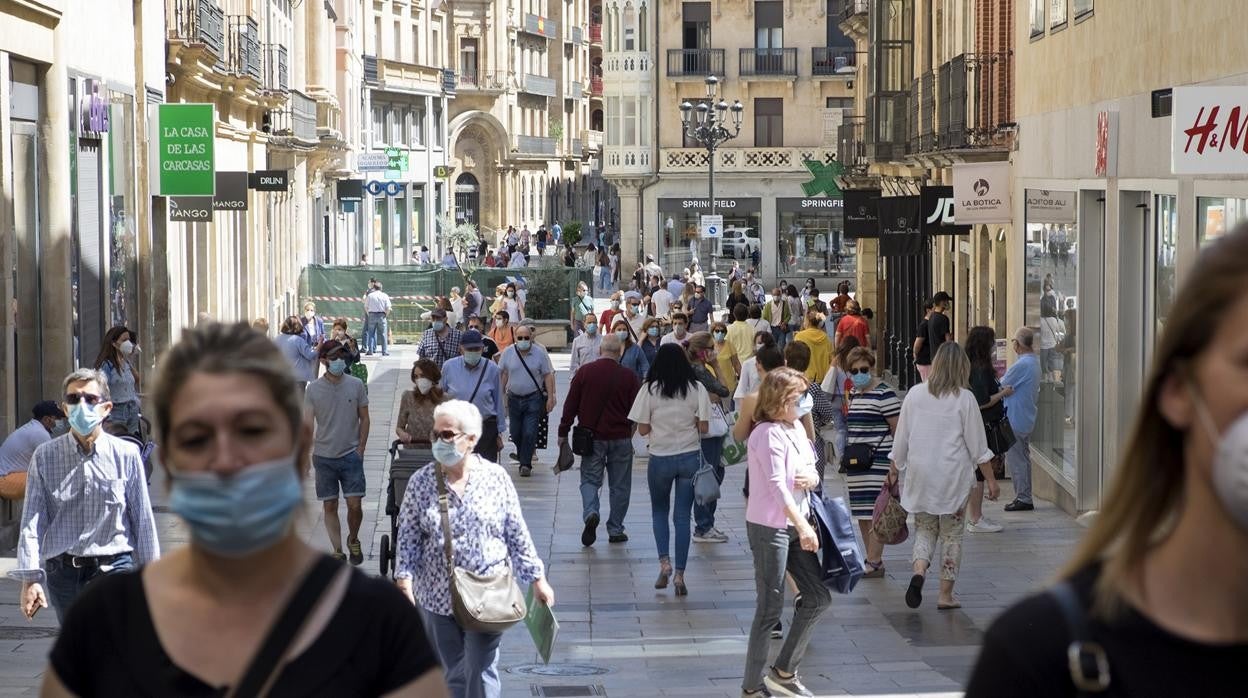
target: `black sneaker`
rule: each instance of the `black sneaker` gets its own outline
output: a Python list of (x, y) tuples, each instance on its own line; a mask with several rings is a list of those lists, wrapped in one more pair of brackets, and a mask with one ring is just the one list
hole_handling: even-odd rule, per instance
[(530, 466), (525, 466), (521, 465), (519, 469), (519, 473), (521, 477), (531, 477), (532, 467)]
[(1022, 502), (1016, 499), (1003, 507), (1004, 511), (1010, 512), (1021, 511), (1030, 511), (1034, 510), (1034, 506), (1032, 503)]
[(600, 517), (598, 513), (592, 513), (585, 519), (581, 540), (583, 546), (588, 547), (592, 546), (596, 540), (596, 529), (600, 521)]
[(609, 535), (609, 543), (619, 543), (628, 542), (629, 538), (627, 534), (623, 532), (612, 534)]
[(807, 698), (813, 698), (813, 694), (802, 684), (796, 674), (787, 678), (781, 678), (773, 666), (764, 676), (764, 687), (774, 696), (795, 696)]

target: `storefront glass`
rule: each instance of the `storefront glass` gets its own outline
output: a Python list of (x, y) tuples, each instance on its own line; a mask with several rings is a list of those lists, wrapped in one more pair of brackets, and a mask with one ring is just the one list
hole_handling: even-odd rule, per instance
[(1154, 285), (1155, 291), (1154, 313), (1155, 319), (1155, 337), (1161, 337), (1175, 293), (1175, 264), (1177, 245), (1177, 198), (1172, 195), (1157, 195), (1155, 199), (1156, 222), (1155, 227), (1156, 252)]
[(717, 199), (716, 214), (723, 216), (723, 238), (718, 240), (702, 239), (699, 235), (701, 215), (710, 213), (709, 199), (658, 199), (660, 238), (659, 263), (668, 275), (678, 273), (696, 259), (706, 274), (712, 267), (712, 255), (717, 261), (725, 261), (724, 267), (730, 266), (732, 260), (741, 261), (743, 265), (752, 263), (755, 257), (761, 258), (761, 200), (757, 198), (743, 199)]
[(1031, 446), (1059, 470), (1072, 487), (1076, 481), (1077, 445), (1077, 407), (1078, 362), (1077, 339), (1079, 235), (1075, 223), (1033, 223), (1029, 221), (1026, 227), (1026, 270), (1025, 321), (1036, 333), (1034, 346), (1040, 362), (1041, 377), (1036, 424), (1031, 435)]
[(110, 120), (109, 145), (111, 160), (109, 171), (110, 183), (110, 219), (109, 266), (110, 326), (127, 326), (137, 330), (131, 323), (137, 322), (137, 269), (136, 194), (134, 188), (134, 106), (132, 96), (112, 91), (110, 95)]
[(783, 275), (852, 277), (856, 270), (856, 240), (844, 238), (843, 201), (839, 199), (815, 198), (778, 198), (776, 202), (778, 226), (778, 235), (776, 255), (779, 273)]
[(1228, 231), (1233, 229), (1240, 223), (1248, 219), (1248, 199), (1243, 199), (1212, 197), (1197, 197), (1197, 232), (1200, 245), (1204, 246), (1220, 237)]

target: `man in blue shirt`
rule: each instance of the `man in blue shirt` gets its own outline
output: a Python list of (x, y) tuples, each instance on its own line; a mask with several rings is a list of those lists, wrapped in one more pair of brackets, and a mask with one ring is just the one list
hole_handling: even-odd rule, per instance
[(540, 420), (554, 409), (556, 399), (553, 367), (545, 349), (532, 341), (534, 328), (521, 324), (515, 330), (515, 343), (503, 351), (497, 363), (502, 372), (502, 387), (507, 399), (507, 412), (511, 420), (511, 440), (517, 447), (520, 477), (531, 476), (533, 455), (537, 445)]
[(1031, 486), (1030, 436), (1035, 426), (1041, 372), (1034, 345), (1036, 337), (1032, 329), (1024, 327), (1019, 330), (1011, 343), (1018, 359), (1008, 370), (1000, 382), (1009, 393), (1004, 400), (1010, 425), (1016, 436), (1016, 442), (1006, 454), (1006, 462), (1016, 491), (1015, 500), (1003, 507), (1007, 511), (1030, 511), (1034, 509)]
[(711, 301), (705, 297), (705, 287), (700, 285), (695, 287), (695, 295), (691, 301), (688, 311), (691, 332), (708, 331), (714, 306)]
[(476, 329), (469, 329), (463, 333), (460, 343), (462, 355), (447, 360), (442, 368), (441, 388), (450, 398), (472, 402), (482, 415), (483, 429), (474, 451), (484, 459), (496, 463), (503, 443), (501, 431), (505, 426), (502, 398), (501, 371), (493, 361), (483, 359), (484, 341), (483, 335)]

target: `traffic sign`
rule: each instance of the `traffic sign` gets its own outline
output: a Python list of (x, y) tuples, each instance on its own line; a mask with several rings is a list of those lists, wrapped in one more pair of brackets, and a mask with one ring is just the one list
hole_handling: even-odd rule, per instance
[(723, 234), (723, 215), (704, 215), (700, 216), (700, 236), (704, 238), (722, 238)]

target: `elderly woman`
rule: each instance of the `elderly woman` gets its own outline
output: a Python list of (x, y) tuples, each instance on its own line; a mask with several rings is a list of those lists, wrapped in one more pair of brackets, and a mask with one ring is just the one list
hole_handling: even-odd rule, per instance
[[(782, 367), (766, 373), (758, 393), (753, 418), (757, 424), (750, 435), (747, 448), (749, 479), (755, 483), (746, 506), (746, 530), (754, 561), (757, 602), (749, 637), (742, 689), (742, 696), (782, 695), (787, 696), (810, 696), (796, 674), (819, 619), (831, 604), (830, 591), (822, 584), (822, 567), (816, 552), (820, 544), (816, 532), (807, 520), (809, 505), (806, 491), (818, 486), (819, 478), (815, 468), (815, 456), (804, 430), (798, 424), (798, 402), (807, 391), (809, 382), (798, 370)], [(784, 599), (783, 589), (786, 572), (792, 577), (799, 594), (794, 619), (772, 667), (764, 673), (771, 633), (780, 620)]]
[(648, 364), (653, 364), (663, 335), (663, 320), (658, 317), (649, 317), (645, 321), (641, 329), (641, 334), (639, 344), (646, 358)]
[(396, 434), (403, 443), (409, 445), (431, 443), (430, 435), (433, 431), (435, 407), (446, 401), (447, 397), (439, 386), (443, 374), (436, 363), (428, 359), (419, 359), (413, 365), (410, 376), (415, 389), (404, 391), (401, 397), (399, 414), (396, 425)]
[(304, 502), (302, 476), (313, 436), (288, 366), (272, 343), (245, 324), (208, 323), (182, 332), (181, 340), (163, 356), (153, 396), (161, 460), (171, 481), (169, 506), (189, 530), (189, 542), (135, 573), (106, 576), (92, 583), (75, 602), (53, 649), (41, 696), (182, 695), (330, 695), (447, 696), (445, 683), (417, 613), (392, 586), (337, 562), (307, 545), (294, 524)]
[(447, 561), (445, 555), (437, 469), (442, 471), (449, 510), (454, 566), (479, 575), (495, 575), (510, 566), (513, 577), (521, 584), (532, 584), (535, 600), (553, 606), (554, 595), (520, 509), (518, 495), (505, 469), (472, 453), (482, 433), (482, 416), (472, 403), (453, 399), (435, 407), (432, 438), (434, 462), (418, 470), (409, 480), (400, 510), (395, 578), (400, 589), (423, 610), (454, 698), (496, 698), (502, 694), (497, 662), (502, 634), (462, 630), (453, 617)]
[(939, 611), (961, 607), (953, 596), (953, 587), (959, 571), (966, 525), (965, 510), (970, 490), (974, 483), (973, 468), (978, 467), (986, 482), (988, 500), (996, 500), (1000, 492), (991, 465), (994, 455), (988, 446), (978, 401), (968, 387), (972, 365), (959, 344), (950, 341), (942, 344), (934, 358), (929, 380), (909, 391), (902, 405), (895, 441), (889, 456), (893, 462), (888, 481), (901, 477), (902, 507), (915, 516), (916, 532), (912, 555), (913, 574), (905, 596), (906, 603), (911, 609), (921, 605), (923, 584), (939, 544), (940, 589), (937, 604)]
[(873, 374), (876, 356), (870, 349), (861, 346), (850, 351), (846, 358), (845, 367), (851, 381), (851, 391), (848, 396), (849, 406), (846, 417), (847, 429), (846, 445), (862, 444), (872, 447), (873, 459), (862, 469), (847, 473), (846, 480), (852, 512), (859, 525), (866, 549), (865, 578), (884, 577), (883, 543), (876, 538), (872, 530), (874, 504), (888, 476), (890, 465), (889, 453), (893, 446), (893, 437), (901, 407), (901, 403), (892, 387)]
[(297, 316), (288, 316), (282, 325), (280, 335), (274, 340), (281, 353), (286, 359), (295, 379), (295, 385), (301, 396), (306, 388), (308, 382), (316, 380), (319, 362), (317, 346), (309, 344), (303, 335), (304, 325)]

